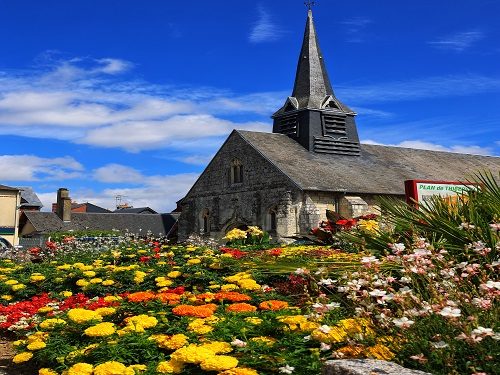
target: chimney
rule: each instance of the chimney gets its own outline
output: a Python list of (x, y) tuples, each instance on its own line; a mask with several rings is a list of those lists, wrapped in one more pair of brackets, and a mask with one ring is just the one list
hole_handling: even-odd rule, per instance
[(57, 216), (64, 222), (71, 222), (71, 200), (69, 196), (69, 191), (65, 188), (60, 188), (57, 192)]

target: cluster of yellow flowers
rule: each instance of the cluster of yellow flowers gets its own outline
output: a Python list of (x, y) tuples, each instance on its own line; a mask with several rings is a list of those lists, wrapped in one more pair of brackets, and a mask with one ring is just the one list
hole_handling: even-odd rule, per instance
[(379, 225), (377, 221), (373, 220), (364, 220), (362, 219), (358, 221), (357, 225), (359, 229), (365, 232), (370, 233), (374, 233), (378, 231), (379, 229)]
[(90, 327), (84, 330), (84, 334), (91, 337), (100, 337), (109, 336), (115, 333), (116, 329), (114, 324), (109, 322), (103, 322)]
[(76, 323), (85, 323), (91, 321), (101, 321), (103, 317), (97, 312), (96, 311), (88, 310), (81, 308), (76, 308), (68, 311), (68, 318), (72, 321)]
[(157, 368), (158, 373), (181, 373), (184, 364), (198, 364), (202, 370), (209, 371), (224, 371), (233, 369), (237, 367), (238, 361), (235, 357), (224, 355), (232, 351), (232, 348), (230, 344), (226, 342), (216, 342), (218, 341), (205, 343), (199, 345), (193, 344), (179, 348), (172, 353), (170, 361), (160, 362)]
[(139, 315), (126, 318), (124, 321), (126, 325), (125, 327), (117, 332), (120, 336), (131, 332), (145, 332), (145, 329), (151, 328), (157, 326), (158, 322), (157, 318), (153, 317), (143, 314)]
[(307, 332), (308, 333), (313, 331), (318, 328), (319, 328), (320, 324), (316, 322), (311, 321), (306, 317), (302, 315), (292, 315), (290, 316), (286, 316), (278, 317), (278, 320), (286, 325), (286, 330), (293, 331)]
[[(231, 276), (225, 277), (226, 282), (237, 284), (241, 288), (247, 290), (259, 290), (261, 287), (252, 277), (250, 273), (246, 272), (240, 272), (236, 274)], [(223, 285), (222, 290), (226, 290), (237, 289), (235, 288), (226, 288)], [(230, 285), (232, 284), (227, 284)]]
[(375, 337), (375, 333), (369, 320), (365, 319), (356, 319), (352, 318), (341, 320), (336, 326), (322, 326), (312, 331), (311, 337), (316, 340), (325, 343), (338, 343), (346, 341), (348, 338)]
[(246, 239), (247, 237), (247, 232), (237, 228), (234, 228), (227, 233), (224, 238), (225, 239), (229, 241), (240, 240)]

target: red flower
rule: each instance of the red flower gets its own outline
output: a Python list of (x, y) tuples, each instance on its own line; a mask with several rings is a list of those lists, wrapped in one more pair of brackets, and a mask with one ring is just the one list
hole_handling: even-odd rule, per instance
[(151, 257), (149, 256), (141, 256), (139, 259), (140, 262), (145, 263), (151, 260)]
[(282, 254), (283, 250), (280, 248), (274, 248), (276, 249), (271, 249), (269, 252), (270, 255), (274, 256), (278, 256)]
[(55, 242), (47, 241), (46, 240), (45, 246), (49, 249), (53, 250), (57, 249), (57, 244)]
[(33, 255), (38, 255), (40, 253), (41, 249), (38, 247), (33, 247), (29, 249), (29, 253)]

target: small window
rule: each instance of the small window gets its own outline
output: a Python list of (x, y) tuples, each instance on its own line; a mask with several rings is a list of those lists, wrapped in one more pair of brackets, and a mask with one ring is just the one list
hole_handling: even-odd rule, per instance
[(234, 159), (232, 163), (230, 173), (230, 180), (231, 184), (242, 183), (243, 181), (243, 166), (241, 162), (237, 159)]
[(270, 227), (271, 231), (276, 231), (277, 227), (276, 212), (272, 211), (270, 214)]

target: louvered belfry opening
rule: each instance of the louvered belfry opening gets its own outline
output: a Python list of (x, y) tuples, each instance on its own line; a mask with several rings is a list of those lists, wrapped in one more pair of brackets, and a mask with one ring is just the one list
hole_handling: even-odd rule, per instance
[(338, 100), (335, 96), (331, 85), (323, 56), (320, 49), (311, 11), (309, 9), (301, 51), (299, 57), (293, 91), (291, 96), (286, 99), (284, 106), (272, 116), (274, 120), (273, 132), (286, 135), (295, 140), (308, 150), (316, 153), (350, 155), (355, 156), (360, 154), (359, 140), (354, 118), (356, 113)]

